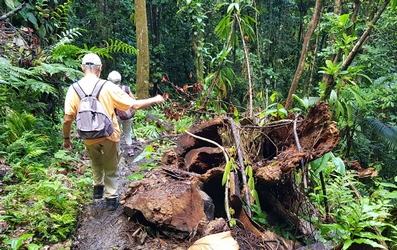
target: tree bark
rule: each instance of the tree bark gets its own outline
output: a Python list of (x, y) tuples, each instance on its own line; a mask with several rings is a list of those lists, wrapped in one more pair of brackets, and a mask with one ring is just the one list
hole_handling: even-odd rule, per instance
[(237, 21), (243, 46), (244, 56), (244, 58), (246, 62), (247, 71), (248, 83), (248, 93), (249, 99), (248, 108), (249, 118), (253, 119), (253, 88), (252, 84), (251, 71), (249, 57), (249, 53), (248, 48), (245, 42), (244, 34), (241, 26), (241, 22), (240, 17), (236, 14), (235, 13), (235, 18)]
[(135, 9), (136, 25), (137, 47), (138, 51), (137, 62), (136, 85), (136, 95), (138, 99), (143, 99), (149, 97), (149, 56), (148, 33), (147, 17), (146, 6), (146, 0), (135, 0)]
[(287, 111), (291, 106), (292, 100), (292, 96), (295, 92), (297, 88), (299, 81), (301, 75), (303, 71), (306, 58), (310, 41), (310, 39), (319, 21), (322, 5), (322, 0), (317, 0), (315, 6), (311, 21), (310, 21), (308, 30), (304, 38), (304, 41), (302, 45), (302, 50), (300, 58), (298, 64), (297, 69), (295, 73), (287, 99), (286, 103), (285, 108)]

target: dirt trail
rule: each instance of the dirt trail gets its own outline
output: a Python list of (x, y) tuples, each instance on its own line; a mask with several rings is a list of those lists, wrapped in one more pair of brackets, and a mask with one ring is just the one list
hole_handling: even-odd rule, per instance
[[(116, 249), (125, 250), (123, 249), (144, 250), (148, 249), (155, 250), (185, 250), (193, 243), (185, 242), (180, 242), (162, 237), (158, 232), (153, 232), (154, 237), (147, 234), (153, 230), (130, 220), (124, 213), (122, 204), (114, 211), (109, 211), (106, 207), (106, 203), (103, 199), (91, 203), (84, 208), (78, 220), (77, 231), (71, 249), (76, 250), (103, 250)], [(134, 158), (141, 152), (144, 146), (135, 141), (135, 156), (129, 157), (124, 153), (119, 165), (119, 193), (121, 197), (131, 181), (125, 178), (139, 169), (139, 162), (133, 162)]]

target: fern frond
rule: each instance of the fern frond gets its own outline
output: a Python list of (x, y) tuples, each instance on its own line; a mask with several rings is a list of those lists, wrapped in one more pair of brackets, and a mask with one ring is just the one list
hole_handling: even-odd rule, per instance
[(360, 123), (362, 127), (367, 129), (366, 134), (367, 135), (373, 136), (376, 140), (377, 141), (384, 144), (385, 146), (391, 150), (396, 150), (397, 148), (397, 127), (395, 126), (383, 123), (379, 120), (374, 118), (363, 118)]
[(25, 113), (19, 113), (14, 111), (10, 111), (7, 116), (6, 119), (6, 123), (8, 128), (9, 136), (9, 142), (15, 141), (18, 138), (22, 136), (22, 135), (25, 131), (29, 131), (32, 127), (34, 123), (36, 118), (31, 114)]
[(58, 6), (55, 10), (51, 12), (50, 19), (51, 21), (57, 29), (62, 30), (66, 29), (68, 22), (69, 17), (69, 13), (71, 9), (72, 5), (74, 1), (73, 0), (69, 0), (64, 3)]
[(57, 46), (53, 48), (51, 52), (52, 56), (51, 55), (50, 61), (56, 63), (61, 63), (68, 67), (75, 68), (73, 69), (78, 69), (80, 65), (80, 63), (77, 59), (76, 61), (75, 58), (82, 54), (84, 54), (84, 50), (74, 45), (66, 44), (58, 44)]
[(126, 54), (137, 55), (138, 53), (137, 49), (134, 47), (124, 42), (123, 41), (110, 39), (109, 42), (104, 40), (103, 42), (107, 45), (106, 46), (102, 48), (92, 47), (89, 51), (96, 53), (100, 56), (102, 57), (111, 58), (110, 53), (115, 52), (121, 52)]
[(39, 81), (32, 79), (30, 79), (25, 82), (26, 84), (33, 92), (42, 94), (44, 93), (48, 94), (57, 95), (58, 93), (56, 89), (52, 86), (50, 84)]
[(130, 45), (119, 40), (116, 40), (110, 39), (110, 44), (105, 41), (102, 42), (105, 42), (111, 52), (121, 52), (129, 54), (136, 55), (138, 54), (138, 52), (136, 48)]
[(42, 63), (41, 65), (35, 67), (33, 70), (38, 72), (42, 75), (47, 75), (51, 76), (55, 74), (58, 74), (62, 76), (71, 79), (72, 81), (75, 79), (83, 77), (83, 73), (79, 70), (71, 68), (66, 65), (57, 63), (51, 64)]
[(4, 58), (0, 57), (0, 80), (5, 81), (3, 82), (11, 84), (20, 83), (25, 80), (29, 77), (33, 77), (36, 76), (36, 73), (31, 71), (30, 70), (18, 67), (12, 65), (10, 61)]
[(74, 28), (64, 31), (61, 32), (61, 35), (56, 35), (59, 37), (59, 41), (53, 46), (53, 48), (57, 48), (57, 47), (62, 45), (69, 44), (74, 41), (74, 39), (79, 37), (82, 36), (82, 31), (86, 31), (85, 29), (77, 28)]

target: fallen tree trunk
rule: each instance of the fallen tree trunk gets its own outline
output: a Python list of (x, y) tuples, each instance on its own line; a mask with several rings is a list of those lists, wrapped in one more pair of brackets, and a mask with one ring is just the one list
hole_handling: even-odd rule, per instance
[[(175, 234), (179, 237), (200, 237), (208, 233), (208, 225), (219, 218), (226, 218), (226, 214), (232, 212), (233, 219), (244, 225), (244, 230), (266, 243), (264, 249), (297, 249), (301, 243), (286, 239), (259, 225), (248, 216), (244, 208), (247, 202), (254, 202), (254, 197), (247, 197), (247, 187), (242, 179), (242, 159), (233, 160), (242, 157), (247, 165), (252, 166), (255, 189), (258, 194), (260, 206), (268, 215), (267, 219), (269, 223), (286, 223), (293, 227), (299, 235), (314, 238), (315, 228), (309, 220), (319, 215), (295, 180), (294, 171), (302, 171), (305, 164), (320, 157), (337, 146), (339, 133), (334, 122), (330, 122), (330, 117), (327, 103), (319, 103), (312, 108), (306, 117), (300, 117), (296, 120), (288, 119), (269, 122), (263, 126), (256, 126), (253, 122), (236, 124), (231, 124), (228, 118), (220, 118), (211, 120), (193, 127), (186, 133), (179, 137), (175, 149), (167, 151), (162, 160), (163, 167), (147, 175), (143, 180), (131, 183), (124, 199), (124, 210), (129, 216), (144, 220), (167, 234)], [(230, 163), (227, 158), (232, 158), (234, 166), (229, 176), (230, 185), (222, 186), (225, 176), (225, 166)], [(235, 134), (238, 131), (241, 150), (237, 156), (235, 146)], [(221, 231), (234, 230), (225, 224)], [(229, 157), (224, 157), (225, 149)], [(223, 203), (226, 197), (229, 203)]]

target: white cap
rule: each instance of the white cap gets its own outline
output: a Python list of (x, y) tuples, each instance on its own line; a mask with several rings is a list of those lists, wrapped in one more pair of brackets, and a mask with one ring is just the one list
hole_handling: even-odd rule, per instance
[(114, 83), (118, 83), (121, 82), (121, 77), (120, 73), (116, 71), (113, 71), (109, 73), (107, 80), (108, 80)]
[(93, 53), (88, 53), (90, 54), (86, 54), (82, 59), (82, 65), (102, 65), (101, 60), (98, 55), (97, 55)]

